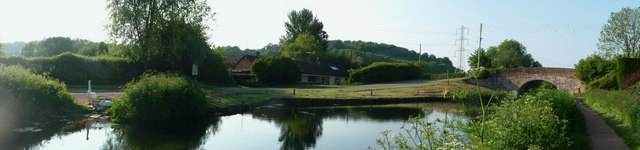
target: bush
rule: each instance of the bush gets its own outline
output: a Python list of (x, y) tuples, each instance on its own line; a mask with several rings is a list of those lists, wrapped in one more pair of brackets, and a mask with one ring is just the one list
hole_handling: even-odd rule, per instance
[(571, 145), (571, 140), (567, 134), (568, 120), (569, 112), (576, 112), (575, 103), (572, 96), (566, 92), (560, 91), (544, 91), (527, 95), (519, 100), (505, 103), (501, 106), (491, 108), (496, 111), (488, 116), (488, 120), (484, 124), (485, 129), (484, 138), (485, 143), (479, 146), (491, 149), (529, 149), (533, 148), (548, 149), (568, 149)]
[(123, 89), (124, 95), (118, 100), (116, 100), (114, 105), (109, 111), (114, 118), (127, 122), (131, 121), (154, 122), (170, 122), (182, 120), (196, 119), (204, 116), (210, 105), (203, 90), (197, 86), (196, 82), (180, 76), (165, 74), (159, 74), (155, 75), (145, 74), (137, 81), (133, 81), (125, 85)]
[(607, 60), (597, 55), (593, 55), (583, 59), (579, 60), (578, 64), (574, 65), (576, 73), (576, 77), (582, 81), (586, 83), (589, 83), (603, 77), (604, 76), (610, 72), (615, 70), (616, 65), (613, 61)]
[(419, 78), (422, 73), (422, 67), (413, 63), (395, 63), (381, 62), (377, 62), (368, 66), (350, 73), (350, 77), (348, 81), (351, 82), (375, 83), (397, 81), (415, 79)]
[(616, 72), (611, 72), (600, 78), (590, 82), (588, 85), (589, 88), (605, 89), (610, 90), (617, 89), (618, 86), (616, 80)]
[(6, 120), (10, 122), (6, 117), (9, 116), (19, 120), (26, 119), (45, 118), (56, 115), (64, 115), (72, 113), (77, 113), (88, 112), (85, 108), (75, 102), (73, 97), (67, 92), (64, 84), (45, 75), (36, 75), (21, 67), (17, 66), (7, 66), (0, 63), (0, 111), (0, 120)]
[(256, 60), (252, 63), (251, 71), (256, 75), (259, 81), (264, 83), (271, 84), (289, 84), (297, 82), (301, 80), (302, 71), (299, 65), (295, 63), (292, 59), (282, 56), (271, 56), (269, 57), (263, 57)]

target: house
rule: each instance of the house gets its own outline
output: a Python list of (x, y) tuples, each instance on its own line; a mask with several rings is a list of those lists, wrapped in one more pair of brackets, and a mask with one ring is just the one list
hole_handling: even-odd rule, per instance
[(253, 62), (257, 59), (261, 57), (260, 54), (260, 52), (256, 52), (256, 55), (246, 55), (242, 56), (239, 60), (234, 63), (232, 67), (231, 72), (235, 74), (251, 74), (251, 66)]
[(301, 61), (295, 62), (300, 66), (302, 70), (302, 74), (301, 83), (306, 84), (317, 84), (332, 85), (336, 85), (343, 81), (347, 81), (349, 77), (349, 73), (347, 69), (343, 67), (335, 65), (318, 63), (319, 62)]

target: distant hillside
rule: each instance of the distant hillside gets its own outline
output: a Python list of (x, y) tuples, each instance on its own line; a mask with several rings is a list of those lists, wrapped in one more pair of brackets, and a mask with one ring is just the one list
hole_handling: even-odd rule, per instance
[[(362, 61), (362, 65), (367, 65), (376, 62), (399, 62), (418, 61), (418, 53), (402, 47), (398, 47), (394, 45), (381, 43), (358, 41), (349, 41), (333, 40), (329, 42), (328, 52), (339, 55), (354, 57), (353, 59)], [(236, 46), (224, 46), (219, 48), (226, 57), (227, 60), (232, 60), (241, 58), (244, 55), (255, 55), (256, 52), (260, 52), (261, 56), (270, 56), (279, 54), (280, 50), (280, 44), (270, 44), (260, 49), (248, 49), (242, 50)], [(422, 61), (429, 63), (431, 67), (429, 73), (436, 73), (455, 72), (456, 69), (450, 60), (446, 57), (439, 58), (432, 54), (424, 53), (421, 56)]]
[(20, 53), (20, 51), (22, 48), (27, 43), (19, 41), (21, 42), (6, 43), (2, 43), (3, 46), (4, 44), (4, 49), (2, 50), (6, 55), (7, 56), (18, 56)]

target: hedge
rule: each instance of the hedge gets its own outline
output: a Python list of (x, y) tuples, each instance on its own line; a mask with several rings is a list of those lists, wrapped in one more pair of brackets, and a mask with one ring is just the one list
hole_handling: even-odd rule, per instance
[(19, 65), (29, 69), (37, 74), (41, 74), (46, 73), (55, 78), (70, 85), (85, 85), (89, 79), (95, 84), (123, 84), (140, 75), (144, 72), (143, 68), (141, 63), (137, 63), (124, 58), (106, 56), (92, 57), (82, 56), (70, 52), (66, 52), (59, 55), (51, 57), (40, 57), (28, 58), (20, 56), (0, 57), (0, 63), (11, 65)]
[(634, 84), (635, 83), (631, 83), (623, 82), (623, 79), (629, 75), (635, 73), (639, 70), (640, 70), (640, 58), (619, 58), (617, 61), (617, 75), (616, 73), (618, 89), (625, 89)]
[(353, 72), (350, 75), (349, 82), (353, 82), (374, 83), (386, 82), (406, 80), (415, 79), (419, 78), (422, 73), (422, 69), (417, 65), (410, 63), (395, 63), (381, 62), (377, 62), (368, 66)]

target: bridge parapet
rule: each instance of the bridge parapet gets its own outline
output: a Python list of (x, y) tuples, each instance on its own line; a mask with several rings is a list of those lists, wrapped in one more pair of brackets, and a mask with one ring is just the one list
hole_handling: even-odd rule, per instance
[[(549, 82), (553, 84), (560, 90), (566, 90), (572, 93), (579, 88), (584, 90), (584, 86), (581, 81), (575, 78), (575, 70), (566, 68), (553, 68), (538, 67), (534, 68), (515, 68), (494, 70), (492, 76), (486, 79), (481, 79), (478, 81), (480, 85), (486, 87), (499, 90), (512, 91), (519, 91), (520, 93), (522, 86), (526, 84), (533, 81), (545, 81)], [(475, 84), (475, 80), (473, 79), (466, 81)]]

